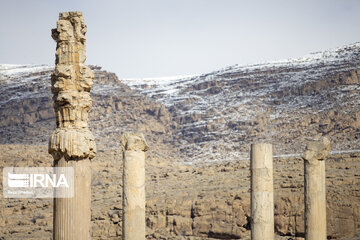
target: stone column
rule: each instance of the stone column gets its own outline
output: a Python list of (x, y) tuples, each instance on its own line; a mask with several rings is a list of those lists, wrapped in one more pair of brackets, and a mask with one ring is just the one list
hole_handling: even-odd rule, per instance
[(122, 235), (122, 239), (127, 240), (138, 240), (145, 239), (145, 227), (146, 229), (145, 220), (145, 152), (148, 148), (147, 144), (142, 134), (127, 133), (122, 136), (123, 166), (123, 214)]
[(274, 240), (274, 207), (273, 184), (273, 169), (272, 146), (271, 144), (260, 143), (251, 145), (251, 164), (250, 162), (251, 170), (251, 240)]
[(87, 240), (91, 238), (90, 224), (91, 218), (91, 164), (90, 160), (95, 156), (96, 149), (94, 139), (92, 134), (88, 128), (88, 113), (90, 110), (92, 102), (90, 96), (90, 90), (93, 84), (94, 75), (90, 68), (85, 65), (86, 53), (86, 27), (83, 16), (81, 12), (64, 12), (59, 14), (59, 19), (57, 23), (57, 28), (52, 30), (52, 37), (57, 42), (56, 53), (55, 70), (51, 77), (52, 89), (54, 104), (54, 108), (56, 115), (56, 129), (52, 134), (49, 141), (49, 153), (53, 155), (55, 167), (74, 167), (74, 198), (54, 198), (54, 204), (53, 240)]
[(325, 172), (325, 159), (330, 151), (330, 141), (326, 138), (319, 139), (321, 140), (309, 142), (307, 145), (305, 153), (303, 157), (304, 161), (304, 169), (305, 195), (304, 199), (305, 203), (305, 239), (310, 240), (327, 240), (326, 227), (326, 195)]

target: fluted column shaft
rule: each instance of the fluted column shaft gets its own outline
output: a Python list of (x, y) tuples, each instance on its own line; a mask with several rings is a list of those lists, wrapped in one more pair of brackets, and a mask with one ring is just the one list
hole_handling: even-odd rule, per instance
[(90, 91), (93, 84), (94, 75), (90, 68), (85, 65), (86, 53), (86, 27), (83, 16), (81, 12), (64, 12), (59, 14), (59, 19), (57, 23), (57, 28), (52, 29), (52, 37), (57, 42), (56, 53), (55, 69), (51, 77), (54, 106), (56, 117), (56, 129), (52, 134), (49, 141), (49, 152), (54, 157), (54, 167), (72, 167), (74, 171), (74, 196), (71, 198), (54, 198), (53, 240), (91, 240), (91, 160), (95, 155), (96, 149), (94, 139), (92, 134), (88, 128), (88, 116), (92, 103), (90, 96)]

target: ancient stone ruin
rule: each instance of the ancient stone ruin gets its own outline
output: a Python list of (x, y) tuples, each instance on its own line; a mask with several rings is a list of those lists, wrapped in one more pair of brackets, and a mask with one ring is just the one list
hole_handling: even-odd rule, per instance
[(304, 180), (305, 194), (304, 198), (305, 204), (305, 236), (307, 240), (323, 240), (327, 239), (326, 226), (326, 198), (325, 159), (328, 155), (330, 151), (330, 140), (324, 137), (317, 141), (312, 141), (308, 143), (303, 157), (304, 161)]
[(146, 228), (145, 221), (145, 153), (148, 149), (148, 146), (143, 135), (141, 134), (136, 134), (128, 133), (123, 135), (121, 140), (122, 144), (123, 158), (123, 212), (122, 239), (131, 240), (138, 240), (145, 239), (145, 232)]
[(52, 38), (57, 42), (55, 68), (51, 78), (54, 107), (56, 115), (56, 129), (52, 134), (49, 141), (49, 153), (54, 157), (54, 167), (73, 167), (74, 171), (74, 198), (55, 198), (54, 203), (54, 216), (53, 233), (54, 239), (90, 239), (91, 201), (91, 160), (95, 155), (96, 149), (93, 135), (88, 128), (88, 116), (92, 103), (90, 96), (90, 91), (93, 84), (94, 75), (90, 68), (85, 65), (86, 53), (86, 39), (85, 34), (87, 29), (81, 12), (64, 12), (59, 14), (59, 19), (57, 23), (57, 28), (52, 29)]
[(272, 145), (264, 143), (251, 144), (251, 157), (250, 161), (251, 175), (251, 240), (274, 240), (274, 202), (273, 179), (273, 162)]
[[(57, 240), (62, 239), (91, 239), (91, 159), (95, 157), (96, 149), (94, 138), (88, 127), (88, 116), (92, 103), (90, 92), (93, 83), (94, 75), (90, 68), (85, 65), (86, 53), (86, 26), (81, 12), (60, 12), (57, 28), (52, 30), (52, 37), (57, 42), (55, 68), (51, 78), (54, 107), (56, 115), (56, 129), (52, 134), (49, 141), (49, 153), (54, 157), (54, 167), (74, 167), (74, 198), (55, 198), (54, 203), (53, 238)], [(145, 210), (145, 152), (149, 149), (143, 134), (127, 133), (121, 137), (121, 143), (123, 156), (122, 233), (122, 239), (131, 240), (138, 240), (145, 239), (146, 233)], [(274, 240), (274, 196), (273, 173), (273, 149), (271, 144), (259, 143), (251, 145), (250, 163), (251, 177), (251, 240)], [(330, 142), (326, 137), (308, 144), (303, 158), (304, 162), (305, 198), (305, 235), (307, 240), (326, 240), (326, 211), (325, 160), (330, 150)]]

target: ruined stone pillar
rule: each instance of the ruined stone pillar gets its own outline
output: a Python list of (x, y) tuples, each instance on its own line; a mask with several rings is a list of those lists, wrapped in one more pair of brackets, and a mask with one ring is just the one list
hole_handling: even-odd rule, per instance
[(53, 155), (55, 167), (74, 167), (74, 198), (54, 198), (54, 204), (53, 240), (87, 240), (91, 238), (90, 224), (91, 218), (91, 164), (90, 160), (95, 156), (96, 149), (94, 139), (92, 134), (88, 128), (88, 113), (90, 110), (92, 102), (90, 96), (90, 90), (93, 84), (94, 75), (90, 68), (85, 65), (86, 53), (86, 27), (83, 16), (81, 12), (64, 12), (59, 14), (59, 19), (57, 23), (57, 28), (52, 30), (52, 37), (57, 42), (56, 53), (55, 70), (51, 77), (52, 89), (54, 104), (54, 108), (56, 115), (56, 129), (52, 134), (49, 141), (49, 153)]
[(307, 145), (305, 153), (303, 157), (304, 161), (304, 169), (305, 195), (304, 199), (305, 203), (305, 240), (327, 240), (326, 227), (326, 195), (325, 172), (325, 159), (330, 151), (330, 141), (326, 138), (319, 139), (321, 140), (309, 142)]
[(145, 227), (146, 229), (145, 220), (145, 152), (148, 148), (147, 144), (142, 134), (135, 134), (130, 133), (122, 135), (123, 166), (123, 212), (122, 235), (122, 239), (127, 240), (138, 240), (145, 239)]
[(271, 144), (260, 143), (251, 145), (251, 161), (250, 165), (251, 169), (251, 240), (274, 240), (274, 207), (273, 184), (273, 169), (272, 146)]

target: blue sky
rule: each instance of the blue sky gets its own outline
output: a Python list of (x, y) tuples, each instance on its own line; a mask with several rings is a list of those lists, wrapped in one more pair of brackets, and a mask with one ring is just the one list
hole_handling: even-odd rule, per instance
[(54, 64), (55, 44), (50, 35), (51, 29), (55, 27), (59, 11), (82, 11), (88, 28), (87, 39), (87, 64), (97, 64), (123, 78), (156, 77), (205, 73), (235, 64), (241, 65), (280, 59), (300, 57), (308, 53), (329, 49), (360, 41), (360, 1), (354, 0), (274, 0), (270, 1), (216, 0), (145, 0), (141, 1), (103, 0), (89, 0), (85, 1), (73, 0), (58, 1), (52, 0), (1, 0), (0, 17), (0, 63), (21, 64)]

